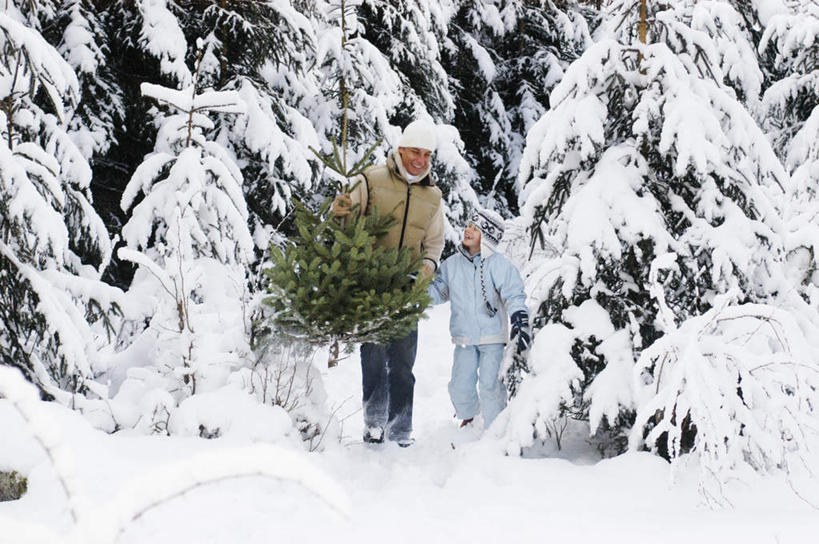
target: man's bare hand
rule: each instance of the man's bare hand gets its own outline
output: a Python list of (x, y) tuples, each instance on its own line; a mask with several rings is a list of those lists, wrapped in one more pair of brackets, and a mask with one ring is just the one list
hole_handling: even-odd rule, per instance
[(433, 265), (426, 261), (425, 261), (421, 269), (421, 277), (425, 279), (429, 278), (433, 276), (435, 271)]
[(340, 217), (345, 217), (350, 215), (352, 207), (352, 201), (348, 194), (343, 194), (337, 196), (333, 202), (332, 207), (332, 212), (335, 216)]

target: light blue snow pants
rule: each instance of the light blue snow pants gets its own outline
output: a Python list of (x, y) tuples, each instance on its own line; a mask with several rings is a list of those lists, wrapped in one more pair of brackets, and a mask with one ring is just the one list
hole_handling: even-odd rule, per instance
[[(494, 419), (506, 405), (506, 391), (499, 378), (499, 371), (503, 356), (504, 344), (495, 343), (479, 345), (455, 345), (451, 379), (448, 386), (449, 394), (458, 418), (467, 419), (475, 417), (481, 411), (484, 421), (484, 427), (488, 428)], [(476, 389), (477, 384), (480, 394)]]

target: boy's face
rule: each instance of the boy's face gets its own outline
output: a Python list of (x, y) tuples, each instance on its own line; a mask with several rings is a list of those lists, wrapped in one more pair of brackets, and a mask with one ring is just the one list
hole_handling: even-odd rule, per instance
[(464, 247), (472, 253), (476, 253), (480, 250), (481, 236), (481, 232), (475, 225), (470, 223), (464, 230), (463, 243)]

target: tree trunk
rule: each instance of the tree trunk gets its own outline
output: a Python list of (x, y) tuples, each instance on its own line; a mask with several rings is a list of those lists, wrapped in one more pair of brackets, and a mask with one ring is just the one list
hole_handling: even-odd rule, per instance
[(339, 344), (338, 340), (335, 340), (330, 348), (328, 362), (328, 368), (332, 368), (338, 366), (339, 352)]
[(639, 39), (641, 43), (646, 44), (647, 42), (647, 0), (640, 0), (640, 20), (638, 28)]

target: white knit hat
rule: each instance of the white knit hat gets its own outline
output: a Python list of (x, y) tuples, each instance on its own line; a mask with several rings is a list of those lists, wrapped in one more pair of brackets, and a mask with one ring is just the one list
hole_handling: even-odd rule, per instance
[(437, 146), (437, 140), (435, 126), (431, 121), (419, 119), (411, 122), (406, 126), (398, 143), (398, 147), (418, 148), (428, 150), (434, 152)]
[(489, 253), (497, 251), (498, 246), (503, 236), (505, 228), (505, 221), (499, 214), (493, 211), (481, 208), (475, 208), (469, 222), (481, 231), (481, 249), (483, 253)]

